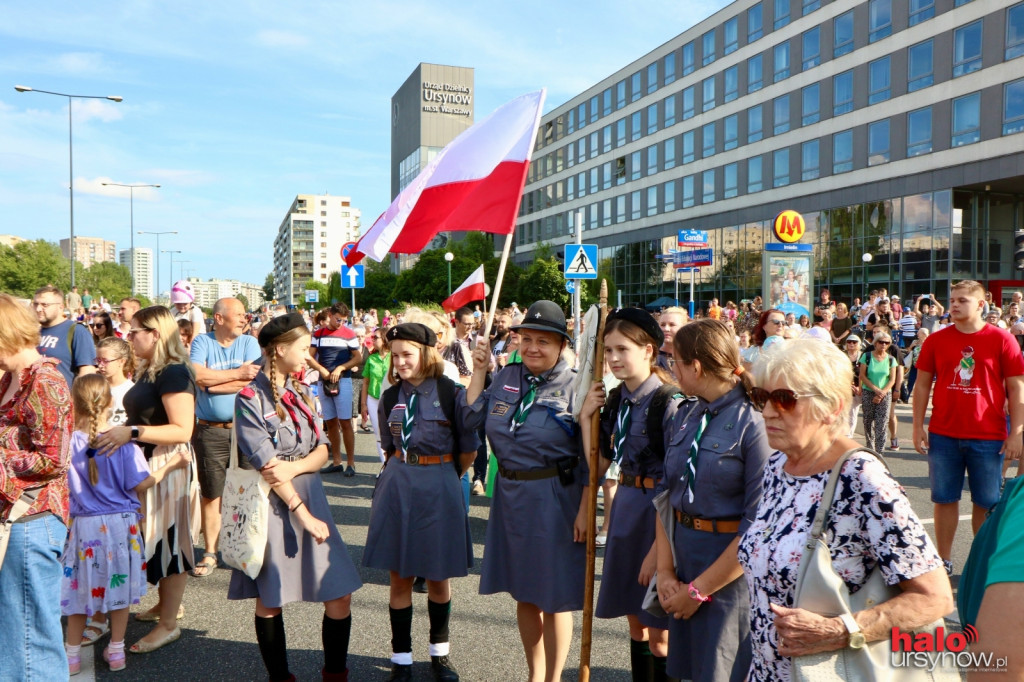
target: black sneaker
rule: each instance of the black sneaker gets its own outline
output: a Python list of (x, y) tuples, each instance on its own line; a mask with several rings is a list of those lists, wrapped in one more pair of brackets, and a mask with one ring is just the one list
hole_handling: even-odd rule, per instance
[(952, 560), (943, 559), (943, 565), (948, 576), (953, 577), (954, 567)]
[(357, 474), (354, 468), (355, 467), (349, 466), (344, 470), (343, 476), (344, 474), (344, 477), (353, 477)]
[(422, 594), (426, 594), (428, 590), (425, 583), (425, 578), (421, 577), (416, 577), (414, 581), (413, 588), (413, 592)]
[(411, 682), (412, 678), (412, 665), (405, 665), (393, 663), (391, 673), (388, 679), (388, 682)]
[(329, 465), (321, 469), (319, 473), (323, 474), (335, 473), (339, 472), (344, 471), (344, 466), (339, 464), (340, 465)]
[(431, 668), (435, 681), (440, 682), (458, 682), (460, 678), (458, 674), (452, 666), (448, 656), (431, 656)]

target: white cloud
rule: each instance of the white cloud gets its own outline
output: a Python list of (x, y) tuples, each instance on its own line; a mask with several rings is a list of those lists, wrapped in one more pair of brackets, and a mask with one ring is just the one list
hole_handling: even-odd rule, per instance
[(264, 47), (279, 48), (301, 48), (307, 46), (309, 42), (308, 38), (300, 34), (292, 32), (279, 30), (261, 30), (254, 37), (254, 42), (259, 45)]
[(112, 101), (95, 99), (80, 99), (74, 101), (74, 122), (83, 123), (93, 119), (97, 119), (107, 123), (120, 120), (124, 117), (123, 108), (120, 104)]
[(140, 171), (140, 176), (147, 178), (157, 185), (165, 183), (171, 186), (194, 186), (207, 185), (216, 181), (216, 175), (211, 172), (200, 170), (158, 168)]

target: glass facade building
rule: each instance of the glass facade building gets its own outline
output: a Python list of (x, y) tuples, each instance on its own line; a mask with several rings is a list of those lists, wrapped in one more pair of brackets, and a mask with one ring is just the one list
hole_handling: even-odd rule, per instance
[(537, 246), (568, 243), (578, 216), (584, 242), (599, 245), (599, 271), (621, 291), (625, 304), (644, 304), (675, 292), (674, 270), (656, 257), (675, 248), (678, 229), (708, 229), (715, 262), (697, 275), (698, 299), (742, 300), (761, 293), (761, 255), (775, 216), (785, 208), (803, 213), (809, 229), (804, 241), (815, 244), (815, 281), (846, 301), (883, 285), (905, 297), (935, 291), (943, 295), (952, 279), (972, 278), (987, 282), (1017, 278), (1013, 233), (1024, 225), (1024, 66), (1024, 2), (939, 0), (924, 5), (902, 0), (839, 0), (819, 3), (790, 0), (739, 0), (550, 112), (542, 120), (517, 224), (516, 262), (529, 264)]

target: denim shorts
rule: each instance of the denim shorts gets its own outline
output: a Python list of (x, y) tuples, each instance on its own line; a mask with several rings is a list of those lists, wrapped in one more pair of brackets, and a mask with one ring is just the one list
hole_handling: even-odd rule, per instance
[(966, 471), (972, 502), (985, 510), (993, 508), (1000, 498), (1003, 461), (1003, 456), (1000, 452), (1004, 442), (999, 440), (958, 439), (929, 432), (929, 448), (928, 453), (931, 502), (938, 504), (946, 504), (960, 501)]
[(339, 381), (339, 393), (335, 396), (327, 396), (320, 381), (318, 385), (318, 391), (324, 421), (335, 419), (345, 420), (353, 418), (353, 383), (352, 378), (341, 377)]

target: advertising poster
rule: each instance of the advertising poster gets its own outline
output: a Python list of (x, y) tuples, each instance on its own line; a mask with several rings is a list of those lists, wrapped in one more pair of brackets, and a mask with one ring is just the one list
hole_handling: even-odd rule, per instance
[(770, 306), (786, 313), (793, 312), (797, 319), (802, 315), (806, 315), (812, 320), (813, 283), (812, 278), (812, 252), (776, 252), (766, 251), (763, 271), (765, 275), (764, 289), (770, 302)]

